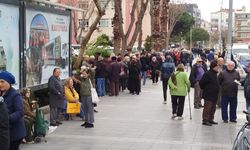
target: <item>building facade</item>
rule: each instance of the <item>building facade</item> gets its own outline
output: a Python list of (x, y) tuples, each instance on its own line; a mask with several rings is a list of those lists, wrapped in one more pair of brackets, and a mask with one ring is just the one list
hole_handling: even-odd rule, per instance
[(185, 6), (184, 7), (186, 11), (187, 12), (192, 16), (194, 17), (195, 22), (194, 27), (199, 28), (201, 24), (201, 13), (200, 9), (199, 9), (197, 4), (181, 4)]
[(235, 33), (234, 40), (238, 43), (250, 43), (250, 12), (244, 11), (246, 12), (243, 12), (235, 13)]

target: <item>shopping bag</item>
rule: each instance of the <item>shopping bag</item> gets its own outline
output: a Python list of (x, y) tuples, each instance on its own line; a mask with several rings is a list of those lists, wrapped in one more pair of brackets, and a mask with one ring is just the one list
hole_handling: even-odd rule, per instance
[(91, 93), (92, 99), (92, 103), (96, 104), (100, 101), (95, 88), (94, 88), (90, 79), (89, 80), (91, 87)]
[(67, 111), (66, 109), (67, 114), (76, 114), (80, 113), (81, 103), (67, 103)]
[(97, 104), (99, 101), (99, 97), (98, 96), (95, 88), (91, 88), (92, 104), (93, 103)]

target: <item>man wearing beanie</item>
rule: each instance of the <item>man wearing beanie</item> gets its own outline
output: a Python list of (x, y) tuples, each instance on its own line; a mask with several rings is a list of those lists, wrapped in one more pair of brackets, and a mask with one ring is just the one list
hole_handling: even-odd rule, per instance
[(53, 75), (49, 78), (48, 85), (49, 93), (50, 117), (50, 125), (53, 126), (57, 126), (60, 124), (62, 124), (59, 119), (60, 119), (60, 114), (64, 104), (64, 88), (61, 82), (60, 77), (61, 71), (59, 68), (55, 68), (53, 71)]
[(205, 73), (202, 77), (199, 83), (201, 88), (202, 90), (203, 88), (202, 98), (203, 98), (205, 102), (202, 116), (203, 120), (202, 124), (207, 126), (211, 126), (214, 124), (218, 124), (218, 123), (214, 121), (214, 115), (216, 110), (216, 106), (219, 90), (219, 84), (218, 80), (217, 75), (219, 68), (217, 61), (212, 61), (210, 64), (210, 70)]
[(26, 135), (26, 131), (23, 118), (23, 105), (22, 98), (19, 92), (10, 85), (15, 84), (15, 77), (10, 73), (6, 71), (2, 71), (4, 72), (0, 72), (0, 96), (2, 96), (6, 105), (7, 105), (8, 110), (9, 114), (9, 124), (11, 128), (9, 130), (10, 137), (10, 141), (9, 150), (18, 150), (19, 148), (19, 146), (22, 140)]

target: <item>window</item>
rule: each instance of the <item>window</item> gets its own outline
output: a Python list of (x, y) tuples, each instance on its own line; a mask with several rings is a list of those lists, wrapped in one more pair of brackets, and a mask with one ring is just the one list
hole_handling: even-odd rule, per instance
[(86, 10), (88, 9), (89, 5), (88, 6), (88, 1), (80, 1), (79, 4), (79, 8)]
[(99, 23), (99, 27), (109, 27), (109, 19), (101, 19)]
[(89, 27), (89, 23), (87, 19), (79, 19), (79, 26), (81, 26), (87, 28)]

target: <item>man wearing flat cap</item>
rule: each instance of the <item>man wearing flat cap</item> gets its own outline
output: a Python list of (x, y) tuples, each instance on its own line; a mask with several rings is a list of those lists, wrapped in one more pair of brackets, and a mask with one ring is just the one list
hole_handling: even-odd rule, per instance
[[(19, 148), (19, 146), (22, 140), (26, 135), (26, 131), (23, 118), (23, 105), (22, 98), (19, 92), (10, 85), (15, 84), (15, 77), (10, 73), (6, 71), (2, 71), (1, 73), (0, 71), (0, 96), (2, 96), (4, 101), (7, 106), (9, 115), (9, 124), (10, 126), (9, 131), (10, 137), (9, 135), (10, 141), (9, 150), (18, 150)], [(3, 135), (1, 132), (0, 136), (4, 136)], [(1, 150), (5, 148), (1, 147)]]

